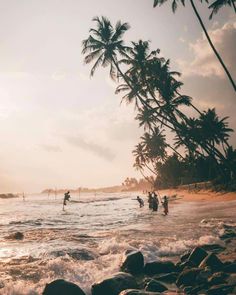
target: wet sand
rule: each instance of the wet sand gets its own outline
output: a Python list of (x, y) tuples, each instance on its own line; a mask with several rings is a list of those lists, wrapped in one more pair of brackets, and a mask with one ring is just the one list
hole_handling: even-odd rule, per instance
[(181, 199), (182, 201), (191, 202), (205, 201), (210, 202), (217, 202), (232, 201), (236, 200), (236, 192), (217, 192), (210, 190), (190, 190), (192, 191), (181, 189), (169, 189), (167, 190), (160, 190), (159, 193), (160, 193), (162, 197), (163, 195), (174, 196), (176, 195), (176, 199)]

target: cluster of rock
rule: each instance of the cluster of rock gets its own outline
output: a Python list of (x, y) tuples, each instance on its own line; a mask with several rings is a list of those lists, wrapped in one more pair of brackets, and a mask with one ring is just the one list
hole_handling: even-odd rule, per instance
[[(121, 266), (121, 272), (112, 275), (92, 285), (91, 291), (92, 295), (144, 295), (173, 294), (198, 294), (217, 295), (236, 294), (236, 261), (232, 261), (222, 262), (214, 252), (208, 252), (203, 248), (197, 247), (180, 257), (180, 261), (175, 264), (170, 261), (155, 261), (144, 264), (144, 259), (143, 254), (139, 251), (127, 251), (124, 256)], [(42, 295), (85, 295), (84, 291), (78, 286), (72, 283), (61, 280), (56, 280), (46, 286)]]

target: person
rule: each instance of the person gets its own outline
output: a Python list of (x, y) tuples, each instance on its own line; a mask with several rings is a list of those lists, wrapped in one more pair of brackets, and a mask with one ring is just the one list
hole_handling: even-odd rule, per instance
[(153, 207), (152, 205), (153, 209), (152, 207), (153, 211), (158, 211), (159, 201), (156, 193), (154, 191), (153, 193), (153, 198), (152, 196), (153, 203)]
[(164, 210), (164, 215), (167, 215), (168, 213), (168, 201), (167, 196), (164, 196), (164, 199), (162, 203)]
[(144, 202), (143, 199), (141, 199), (138, 195), (137, 198), (138, 203), (139, 201), (140, 208), (144, 206)]
[(70, 201), (70, 191), (66, 192), (64, 195), (63, 205), (63, 209), (64, 211), (64, 206), (67, 205), (67, 201)]
[(153, 208), (153, 198), (151, 192), (148, 192), (148, 197), (149, 209), (152, 210)]

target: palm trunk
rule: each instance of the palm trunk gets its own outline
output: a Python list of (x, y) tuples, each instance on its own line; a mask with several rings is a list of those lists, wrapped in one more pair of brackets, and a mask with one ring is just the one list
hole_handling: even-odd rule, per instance
[(220, 63), (224, 70), (233, 87), (234, 91), (236, 91), (236, 86), (234, 81), (229, 71), (223, 61), (221, 57), (214, 46), (207, 31), (201, 18), (199, 14), (193, 1), (194, 0), (190, 0), (190, 2), (195, 13), (202, 28), (209, 43), (212, 49)]

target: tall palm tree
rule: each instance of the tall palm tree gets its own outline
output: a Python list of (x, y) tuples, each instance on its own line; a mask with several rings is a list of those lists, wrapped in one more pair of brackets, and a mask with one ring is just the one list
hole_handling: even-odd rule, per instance
[(95, 62), (91, 70), (91, 76), (93, 76), (96, 69), (100, 66), (106, 67), (110, 65), (110, 75), (113, 80), (117, 77), (117, 70), (116, 72), (118, 66), (117, 61), (117, 54), (125, 55), (128, 48), (124, 44), (122, 39), (124, 34), (130, 27), (128, 23), (122, 23), (118, 21), (114, 29), (113, 27), (108, 19), (102, 16), (101, 18), (97, 17), (93, 18), (93, 20), (96, 24), (96, 28), (91, 28), (89, 37), (81, 43), (83, 47), (82, 52), (83, 54), (87, 54), (84, 60), (86, 64), (88, 64), (95, 61)]
[[(229, 80), (233, 87), (234, 91), (236, 91), (236, 85), (229, 71), (220, 55), (216, 49), (211, 39), (203, 22), (200, 16), (193, 0), (189, 0), (195, 14), (198, 20), (207, 39), (209, 44), (217, 58), (224, 70)], [(171, 0), (172, 2), (172, 8), (173, 12), (175, 12), (177, 8), (177, 3), (180, 2), (181, 2), (182, 5), (185, 5), (185, 0)], [(161, 5), (168, 1), (169, 0), (154, 0), (154, 7)], [(215, 7), (217, 7), (217, 3), (215, 3)], [(203, 1), (201, 0), (200, 0), (201, 2)]]

